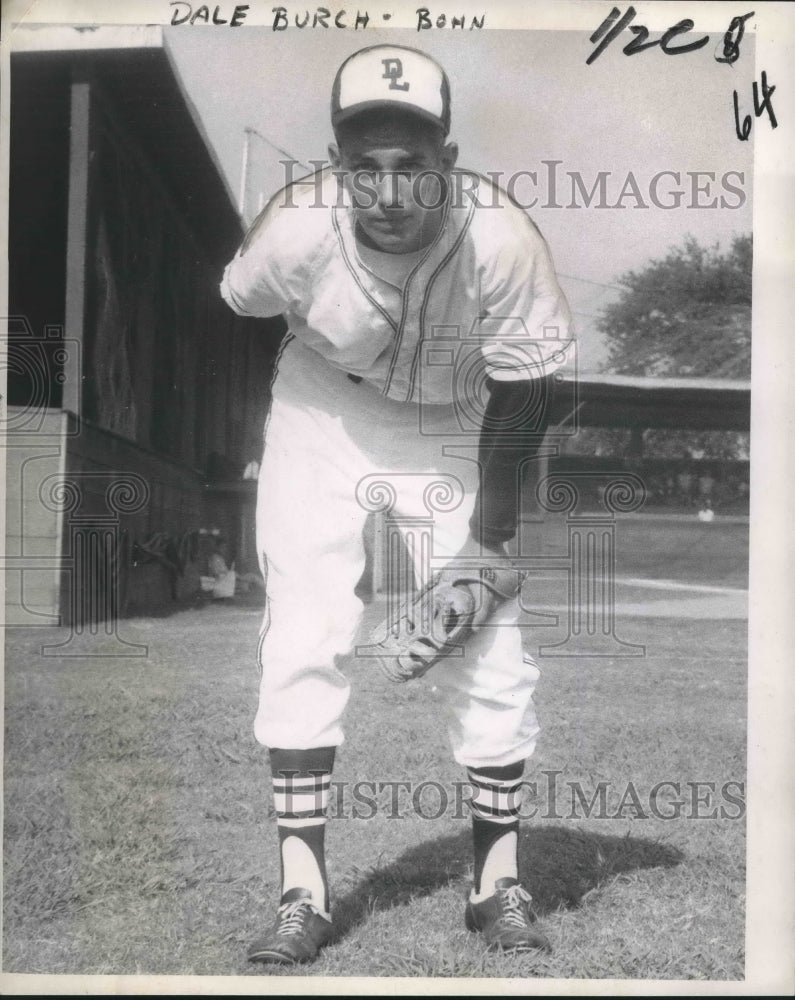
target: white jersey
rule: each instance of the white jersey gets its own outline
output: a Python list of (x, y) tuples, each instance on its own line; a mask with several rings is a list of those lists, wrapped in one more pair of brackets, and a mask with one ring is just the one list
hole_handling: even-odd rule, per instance
[(221, 285), (222, 297), (239, 315), (265, 317), (284, 313), (290, 332), (340, 370), (364, 379), (392, 400), (440, 404), (476, 394), (478, 372), (500, 380), (538, 378), (556, 371), (574, 355), (570, 312), (557, 280), (547, 245), (530, 218), (499, 189), (480, 176), (457, 171), (467, 182), (457, 194), (453, 183), (436, 240), (411, 260), (403, 281), (390, 280), (378, 273), (355, 238), (353, 210), (343, 202), (337, 177), (328, 171), (290, 186), (274, 198), (256, 222), (240, 250), (226, 268)]

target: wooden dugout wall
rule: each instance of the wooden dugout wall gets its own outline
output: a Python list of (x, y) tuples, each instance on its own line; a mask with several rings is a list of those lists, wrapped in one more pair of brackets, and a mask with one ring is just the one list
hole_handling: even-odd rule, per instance
[[(132, 567), (123, 565), (134, 544), (155, 534), (181, 538), (205, 526), (208, 475), (237, 479), (248, 462), (259, 457), (273, 361), (283, 328), (280, 321), (242, 321), (222, 302), (218, 289), (222, 268), (240, 242), (241, 228), (229, 194), (188, 109), (162, 47), (84, 51), (74, 50), (19, 53), (12, 58), (11, 129), (10, 309), (23, 333), (12, 338), (9, 347), (9, 393), (15, 416), (5, 423), (9, 476), (20, 476), (10, 491), (9, 537), (15, 538), (36, 520), (58, 521), (58, 529), (39, 536), (50, 561), (63, 560), (63, 572), (28, 577), (26, 593), (21, 563), (12, 568), (18, 577), (9, 591), (10, 619), (39, 621), (59, 613), (64, 622), (82, 614), (80, 595), (73, 592), (89, 575), (75, 571), (68, 543), (77, 522), (86, 533), (107, 514), (104, 484), (133, 475), (146, 496), (140, 508), (116, 511), (125, 547), (110, 560), (128, 582)], [(42, 506), (40, 491), (55, 471), (78, 492), (80, 505)], [(32, 462), (56, 441), (55, 451), (37, 483), (30, 481)], [(220, 528), (234, 537), (241, 521), (232, 503)], [(30, 514), (38, 503), (41, 517)]]

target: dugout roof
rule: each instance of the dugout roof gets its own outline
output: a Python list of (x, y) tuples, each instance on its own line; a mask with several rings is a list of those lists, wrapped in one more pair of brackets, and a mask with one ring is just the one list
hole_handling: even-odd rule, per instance
[[(162, 29), (157, 26), (133, 27), (95, 26), (16, 26), (13, 33), (11, 100), (25, 101), (46, 90), (60, 97), (74, 80), (89, 79), (103, 96), (115, 116), (146, 153), (155, 174), (160, 177), (210, 259), (224, 264), (236, 251), (243, 232), (233, 198), (203, 131), (198, 117), (164, 46)], [(49, 106), (53, 120), (39, 120), (38, 129), (43, 132), (63, 126), (64, 108), (54, 97)], [(45, 115), (48, 107), (39, 101), (36, 110), (38, 116)]]
[(604, 375), (565, 375), (563, 397), (567, 404), (573, 399), (578, 409), (579, 425), (633, 428), (652, 428), (749, 431), (751, 386), (749, 381), (700, 378), (641, 377), (603, 374)]

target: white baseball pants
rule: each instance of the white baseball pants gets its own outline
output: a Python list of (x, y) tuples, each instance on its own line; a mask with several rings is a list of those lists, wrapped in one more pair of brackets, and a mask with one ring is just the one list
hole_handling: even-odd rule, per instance
[[(257, 537), (268, 598), (258, 649), (261, 677), (255, 736), (264, 746), (301, 749), (342, 744), (342, 721), (351, 686), (338, 661), (350, 652), (364, 607), (353, 591), (364, 569), (363, 526), (368, 512), (366, 502), (384, 481), (395, 496), (393, 515), (407, 519), (432, 517), (432, 567), (457, 554), (469, 535), (468, 522), (478, 487), (477, 432), (463, 436), (452, 406), (424, 407), (421, 426), (418, 405), (390, 401), (364, 381), (357, 384), (310, 349), (292, 339), (283, 350), (274, 384), (258, 488)], [(539, 730), (532, 699), (539, 668), (523, 654), (518, 602), (510, 602), (491, 626), (470, 637), (463, 656), (440, 662), (429, 676), (442, 694), (454, 757), (463, 766), (480, 767), (505, 765), (532, 755)], [(443, 456), (443, 445), (468, 444), (469, 459)], [(427, 558), (416, 565), (421, 585), (427, 570)]]

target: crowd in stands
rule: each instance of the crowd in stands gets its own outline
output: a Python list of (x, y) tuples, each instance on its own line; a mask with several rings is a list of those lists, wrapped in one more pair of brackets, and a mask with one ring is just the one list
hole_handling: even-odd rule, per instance
[(716, 516), (749, 516), (749, 473), (748, 462), (707, 462), (668, 460), (643, 460), (633, 462), (602, 457), (585, 461), (578, 457), (569, 456), (558, 462), (550, 460), (550, 471), (565, 475), (566, 470), (581, 472), (587, 469), (590, 475), (586, 478), (576, 477), (576, 486), (581, 498), (581, 505), (601, 509), (604, 486), (612, 473), (629, 472), (643, 480), (647, 497), (640, 511), (650, 513), (677, 513), (697, 515), (704, 521), (710, 521)]
[(666, 468), (660, 469), (648, 464), (639, 471), (647, 490), (646, 510), (694, 511), (711, 510), (718, 514), (748, 515), (749, 505), (749, 486), (747, 465), (739, 470), (724, 466), (712, 467), (700, 467), (696, 464), (676, 469)]

